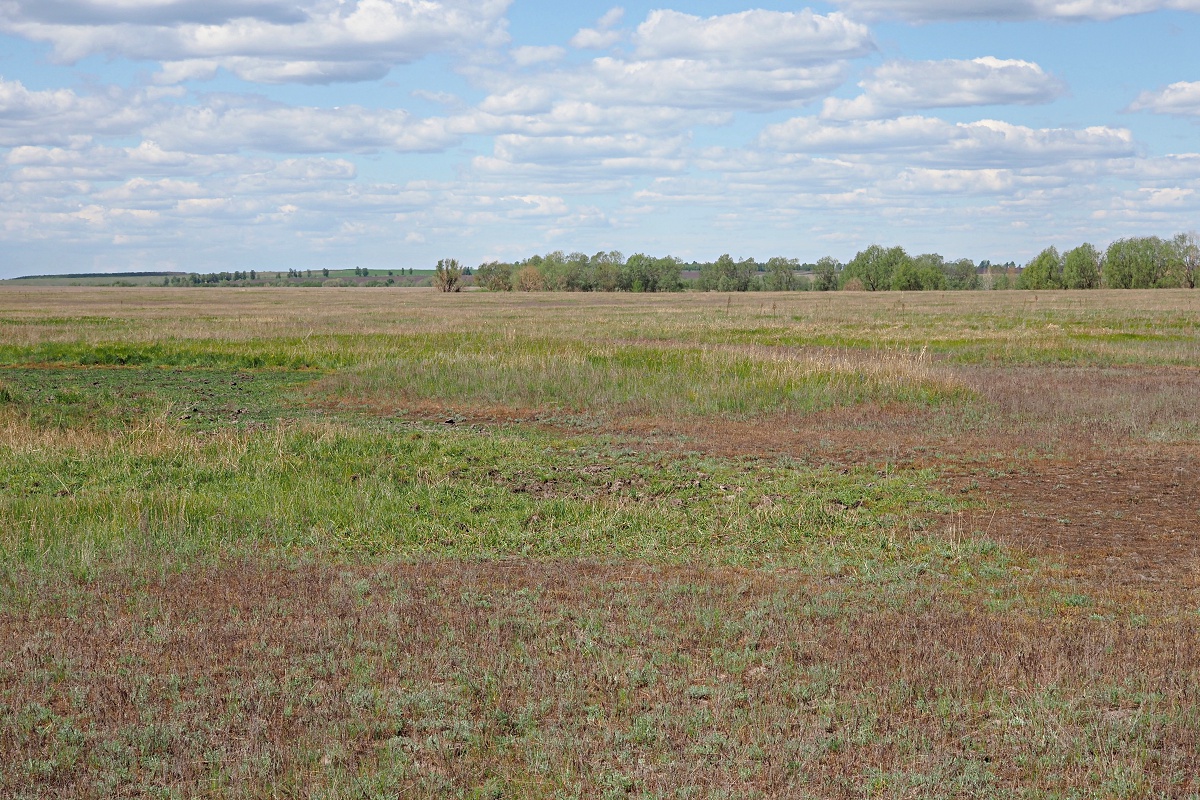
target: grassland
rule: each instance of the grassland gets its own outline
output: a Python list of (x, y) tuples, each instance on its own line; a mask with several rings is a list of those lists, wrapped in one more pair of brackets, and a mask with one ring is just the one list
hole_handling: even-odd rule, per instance
[(450, 295), (395, 289), (199, 290), (6, 287), (0, 290), (0, 759), (0, 795), (15, 797), (1200, 797), (1200, 502), (1200, 306), (1190, 292), (677, 295)]

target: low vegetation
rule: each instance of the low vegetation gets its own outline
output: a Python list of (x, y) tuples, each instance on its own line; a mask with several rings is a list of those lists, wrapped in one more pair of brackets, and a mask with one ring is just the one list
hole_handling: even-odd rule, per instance
[(1189, 292), (634, 295), (380, 292), (243, 291), (220, 296), (185, 289), (0, 289), (0, 751), (4, 797), (298, 796), (307, 797), (1189, 797), (1200, 793), (1200, 585), (1194, 540), (1200, 437), (1200, 319)]

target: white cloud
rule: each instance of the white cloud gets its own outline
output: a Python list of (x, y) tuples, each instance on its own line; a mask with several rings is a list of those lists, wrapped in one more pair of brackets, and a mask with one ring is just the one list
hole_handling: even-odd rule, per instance
[(657, 60), (629, 60), (613, 57), (601, 57), (581, 66), (513, 76), (491, 74), (485, 77), (494, 90), (480, 105), (480, 111), (491, 114), (534, 114), (547, 112), (561, 102), (583, 99), (596, 106), (653, 106), (692, 110), (718, 110), (726, 114), (738, 110), (758, 111), (797, 106), (819, 98), (843, 82), (846, 69), (841, 62), (795, 67), (760, 68), (756, 66), (729, 67), (713, 62), (677, 58)]
[(570, 44), (577, 49), (606, 49), (614, 45), (623, 38), (623, 32), (613, 29), (623, 19), (624, 9), (620, 7), (614, 7), (604, 14), (597, 22), (595, 27), (581, 29), (570, 39)]
[(516, 134), (496, 136), (495, 156), (507, 162), (549, 164), (559, 162), (573, 164), (590, 161), (601, 163), (633, 159), (661, 159), (678, 157), (684, 142), (682, 138), (668, 138), (650, 137), (636, 133), (596, 136), (563, 136), (533, 137)]
[(908, 116), (895, 119), (862, 121), (838, 124), (812, 118), (797, 118), (765, 128), (759, 138), (760, 145), (769, 149), (786, 152), (855, 155), (861, 158), (894, 158), (907, 154), (910, 163), (943, 167), (1016, 167), (1056, 164), (1069, 160), (1130, 157), (1135, 154), (1131, 131), (1106, 127), (1035, 129), (995, 120), (982, 120), (970, 123), (951, 123), (935, 118)]
[(278, 153), (371, 152), (386, 150), (401, 152), (431, 152), (441, 150), (458, 140), (442, 119), (414, 119), (404, 110), (378, 110), (352, 106), (329, 108), (263, 105), (225, 105), (215, 102), (210, 105), (180, 108), (167, 118), (146, 127), (143, 134), (170, 149), (199, 153), (231, 153), (249, 150)]
[(515, 112), (509, 104), (518, 105), (520, 98), (496, 98), (496, 102), (486, 104), (487, 109), (458, 117), (448, 123), (453, 129), (476, 133), (518, 133), (533, 136), (587, 135), (596, 133), (637, 132), (644, 134), (669, 135), (694, 125), (721, 125), (729, 122), (733, 115), (726, 112), (708, 111), (695, 111), (667, 106), (635, 106), (605, 105), (575, 100), (556, 101), (546, 107), (537, 107), (530, 113)]
[(1142, 92), (1128, 108), (1132, 111), (1149, 111), (1157, 113), (1186, 116), (1200, 115), (1200, 82), (1176, 82), (1162, 89)]
[(1067, 88), (1061, 81), (1049, 75), (1037, 64), (1025, 61), (984, 57), (971, 60), (916, 61), (891, 61), (873, 69), (860, 85), (865, 93), (854, 99), (826, 98), (822, 116), (833, 119), (863, 119), (889, 116), (918, 109), (1007, 104), (1025, 105), (1050, 102), (1064, 94)]
[(557, 46), (523, 46), (514, 49), (511, 53), (514, 62), (521, 66), (527, 66), (540, 63), (557, 61), (562, 59), (566, 52), (564, 48)]
[(218, 65), (247, 80), (269, 83), (321, 83), (379, 78), (395, 64), (409, 63), (434, 52), (498, 45), (508, 40), (504, 15), (510, 0), (265, 0), (250, 2), (179, 0), (130, 0), (101, 4), (88, 0), (8, 0), (0, 5), (0, 32), (51, 44), (56, 58), (69, 63), (97, 54), (164, 63), (163, 81), (191, 79), (208, 75)]
[(30, 91), (19, 81), (11, 81), (0, 78), (0, 146), (48, 144), (64, 145), (77, 138), (99, 135), (119, 135), (133, 133), (152, 119), (155, 113), (154, 103), (163, 97), (164, 90), (158, 89), (136, 92), (113, 89), (92, 95), (80, 95), (69, 89)]
[(1200, 0), (915, 0), (832, 0), (855, 14), (868, 18), (900, 18), (915, 22), (924, 22), (950, 20), (1002, 20), (1009, 21), (1039, 19), (1048, 20), (1107, 20), (1125, 16), (1163, 10), (1200, 11)]
[(578, 49), (591, 49), (600, 50), (607, 49), (618, 43), (623, 37), (622, 32), (617, 30), (599, 30), (591, 28), (585, 28), (580, 30), (571, 38), (570, 45)]
[(634, 39), (637, 55), (645, 59), (701, 59), (707, 62), (797, 65), (860, 57), (872, 51), (874, 47), (868, 28), (838, 13), (825, 16), (806, 10), (798, 12), (781, 12), (755, 10), (704, 18), (669, 10), (655, 10), (637, 29)]

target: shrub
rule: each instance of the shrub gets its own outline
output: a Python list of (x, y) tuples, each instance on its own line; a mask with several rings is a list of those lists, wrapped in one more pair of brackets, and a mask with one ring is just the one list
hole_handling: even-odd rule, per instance
[(438, 291), (445, 292), (460, 292), (462, 287), (461, 282), (463, 270), (457, 259), (442, 259), (437, 262), (433, 284)]
[(521, 291), (541, 291), (545, 290), (545, 281), (541, 273), (536, 267), (531, 265), (521, 268), (516, 274), (514, 280), (514, 289)]

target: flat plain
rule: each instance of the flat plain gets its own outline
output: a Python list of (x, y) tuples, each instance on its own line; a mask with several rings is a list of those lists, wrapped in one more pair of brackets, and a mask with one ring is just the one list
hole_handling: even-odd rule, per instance
[(3, 797), (1200, 797), (1200, 302), (1193, 291), (705, 294), (652, 295), (439, 293), (403, 289), (196, 289), (0, 287), (0, 760)]

